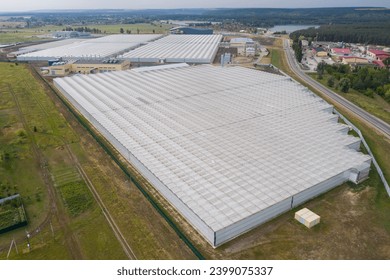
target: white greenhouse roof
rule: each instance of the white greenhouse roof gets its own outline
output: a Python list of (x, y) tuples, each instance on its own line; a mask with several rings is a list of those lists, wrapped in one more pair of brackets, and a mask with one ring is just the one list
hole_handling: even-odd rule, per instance
[(83, 39), (72, 38), (70, 39), (64, 39), (53, 41), (51, 42), (38, 44), (26, 47), (21, 48), (18, 50), (33, 51), (44, 50), (46, 49), (64, 46), (75, 43), (79, 43), (86, 40), (85, 38)]
[(170, 35), (124, 54), (124, 58), (129, 58), (131, 62), (148, 63), (146, 62), (154, 63), (159, 62), (159, 60), (163, 59), (168, 63), (179, 63), (183, 62), (194, 63), (212, 63), (218, 50), (219, 44), (222, 39), (222, 35)]
[(232, 38), (230, 41), (230, 43), (252, 43), (254, 42), (253, 39), (249, 38)]
[(121, 154), (131, 153), (162, 183), (213, 231), (217, 231), (235, 223), (305, 190), (353, 168), (361, 169), (371, 158), (347, 146), (360, 140), (345, 133), (346, 126), (338, 123), (330, 105), (299, 84), (287, 77), (239, 67), (216, 67), (208, 65), (188, 67), (180, 63), (179, 67), (160, 68), (154, 67), (141, 71), (132, 70), (84, 76), (80, 75), (55, 80), (55, 84), (105, 136), (104, 129), (128, 151)]
[[(137, 47), (149, 41), (151, 41), (161, 37), (163, 35), (114, 35), (106, 36), (94, 39), (75, 40), (70, 45), (68, 40), (63, 40), (63, 44), (58, 46), (24, 54), (18, 56), (18, 60), (46, 60), (59, 58), (70, 59), (74, 58), (78, 59), (83, 58), (100, 59), (118, 55)], [(61, 42), (56, 42), (57, 44)]]

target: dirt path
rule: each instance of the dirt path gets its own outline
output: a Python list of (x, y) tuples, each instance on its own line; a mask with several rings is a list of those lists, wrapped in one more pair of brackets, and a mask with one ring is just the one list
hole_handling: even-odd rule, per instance
[(93, 195), (109, 225), (113, 231), (117, 239), (121, 245), (124, 251), (128, 258), (132, 260), (137, 260), (136, 256), (117, 225), (111, 215), (104, 203), (100, 197), (93, 184), (82, 167), (77, 158), (73, 153), (67, 144), (64, 146), (75, 167), (76, 167)]

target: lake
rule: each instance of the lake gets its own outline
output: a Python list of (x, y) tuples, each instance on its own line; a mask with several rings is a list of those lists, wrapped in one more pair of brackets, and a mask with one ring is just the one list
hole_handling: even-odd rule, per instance
[(318, 28), (320, 26), (316, 25), (277, 25), (272, 28), (269, 29), (269, 31), (275, 32), (279, 32), (286, 31), (287, 33), (291, 33), (297, 30), (304, 29), (306, 29), (312, 27)]

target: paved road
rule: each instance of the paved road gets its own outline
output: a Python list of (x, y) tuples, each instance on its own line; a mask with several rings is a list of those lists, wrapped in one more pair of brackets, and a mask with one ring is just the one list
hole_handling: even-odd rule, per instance
[(311, 86), (330, 98), (335, 102), (336, 102), (346, 109), (372, 125), (384, 134), (390, 139), (390, 125), (376, 117), (370, 114), (361, 108), (352, 103), (341, 96), (311, 78), (304, 73), (299, 66), (294, 56), (292, 48), (290, 47), (289, 40), (284, 39), (284, 49), (287, 55), (288, 63), (292, 71), (301, 79)]

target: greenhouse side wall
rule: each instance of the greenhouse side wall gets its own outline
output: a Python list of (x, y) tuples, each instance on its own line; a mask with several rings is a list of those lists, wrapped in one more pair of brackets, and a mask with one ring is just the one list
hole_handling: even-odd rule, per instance
[(228, 241), (233, 239), (238, 236), (264, 223), (281, 214), (290, 210), (291, 208), (291, 197), (271, 206), (244, 219), (238, 222), (216, 232), (216, 238), (214, 246), (216, 247)]

